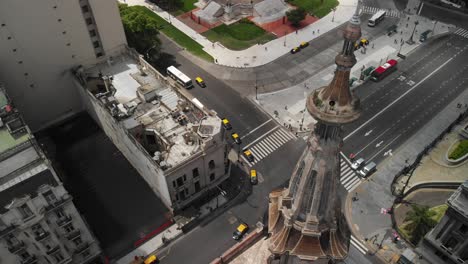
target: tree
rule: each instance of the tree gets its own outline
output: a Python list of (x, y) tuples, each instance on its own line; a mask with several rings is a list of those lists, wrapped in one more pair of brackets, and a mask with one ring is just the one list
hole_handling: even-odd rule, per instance
[(428, 206), (423, 206), (412, 204), (412, 209), (406, 216), (404, 220), (407, 224), (404, 228), (410, 236), (410, 241), (416, 245), (424, 236), (427, 233), (438, 223), (432, 218), (436, 213), (432, 211), (430, 211)]
[(151, 61), (155, 56), (159, 55), (161, 47), (161, 42), (158, 36), (159, 32), (158, 21), (147, 12), (151, 12), (147, 8), (140, 6), (129, 6), (125, 4), (119, 4), (119, 8), (124, 28), (125, 33), (129, 46), (134, 48), (139, 53), (143, 55), (146, 59)]
[(176, 11), (181, 8), (182, 8), (184, 4), (182, 0), (151, 0), (149, 1), (155, 4), (163, 10), (173, 12), (171, 11)]
[(300, 26), (300, 22), (305, 19), (307, 13), (306, 12), (303, 8), (299, 8), (286, 12), (286, 15), (288, 19), (294, 27), (298, 27)]

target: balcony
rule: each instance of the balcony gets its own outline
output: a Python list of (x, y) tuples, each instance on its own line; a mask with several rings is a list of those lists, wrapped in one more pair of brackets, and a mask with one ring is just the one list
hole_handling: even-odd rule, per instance
[(69, 201), (73, 200), (71, 199), (73, 198), (69, 195), (68, 194), (64, 195), (59, 199), (53, 202), (49, 202), (49, 205), (48, 205), (44, 207), (46, 212), (47, 213), (51, 212), (55, 209), (60, 207)]
[(29, 256), (28, 258), (21, 260), (21, 264), (33, 264), (37, 263), (37, 257), (33, 255)]
[(60, 227), (61, 227), (71, 222), (72, 220), (71, 216), (67, 215), (66, 216), (59, 218), (56, 222), (56, 224)]
[(22, 241), (20, 241), (18, 242), (8, 246), (8, 249), (10, 253), (14, 254), (25, 248), (24, 242)]
[(16, 229), (16, 226), (14, 225), (10, 225), (8, 226), (4, 229), (0, 231), (0, 238), (12, 232)]
[(90, 247), (90, 243), (88, 242), (84, 242), (77, 246), (77, 247), (74, 251), (75, 254), (79, 254), (81, 253)]
[(35, 236), (35, 240), (38, 242), (42, 241), (50, 236), (50, 233), (48, 232), (43, 232), (39, 234), (36, 234)]
[(79, 229), (76, 229), (72, 231), (67, 234), (66, 233), (66, 237), (68, 240), (72, 240), (80, 236), (80, 234), (81, 234)]
[(60, 246), (58, 245), (57, 245), (46, 251), (47, 254), (50, 255), (55, 253), (60, 250)]

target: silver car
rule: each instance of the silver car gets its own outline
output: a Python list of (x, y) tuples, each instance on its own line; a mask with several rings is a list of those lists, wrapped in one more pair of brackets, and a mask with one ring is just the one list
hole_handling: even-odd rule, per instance
[(355, 170), (359, 169), (365, 162), (366, 161), (362, 158), (359, 158), (359, 159), (355, 161), (351, 164), (351, 168)]

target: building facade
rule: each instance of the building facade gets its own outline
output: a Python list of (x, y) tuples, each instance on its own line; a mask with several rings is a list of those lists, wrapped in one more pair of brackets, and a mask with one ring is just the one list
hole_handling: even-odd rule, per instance
[(73, 76), (69, 70), (77, 65), (91, 65), (108, 58), (126, 46), (126, 40), (116, 0), (79, 0), (63, 1), (49, 0), (27, 1), (6, 0), (0, 2), (0, 78), (6, 85), (9, 95), (20, 110), (31, 129), (35, 131), (83, 110), (82, 106), (73, 82)]
[(97, 241), (73, 204), (73, 200), (64, 187), (51, 166), (50, 161), (46, 158), (20, 115), (12, 105), (4, 90), (0, 88), (0, 251), (0, 263), (16, 264), (34, 264), (95, 263), (100, 260), (101, 250)]
[(447, 202), (448, 208), (444, 216), (434, 229), (431, 230), (424, 238), (417, 250), (427, 262), (437, 264), (461, 264), (468, 263), (468, 181), (465, 181), (452, 195)]
[(76, 84), (83, 102), (90, 114), (116, 146), (145, 180), (155, 193), (170, 210), (178, 210), (188, 206), (208, 192), (216, 191), (218, 185), (228, 177), (230, 172), (230, 164), (227, 157), (228, 151), (227, 136), (216, 113), (206, 108), (175, 81), (160, 74), (139, 55), (131, 49), (113, 59), (90, 68), (79, 68), (74, 71), (77, 77)]
[(302, 263), (329, 263), (342, 260), (347, 256), (349, 245), (350, 232), (342, 208), (341, 198), (339, 190), (344, 190), (340, 183), (340, 150), (342, 143), (342, 133), (341, 126), (354, 121), (360, 117), (360, 101), (351, 93), (349, 85), (350, 70), (357, 63), (354, 54), (354, 46), (361, 36), (360, 19), (360, 7), (359, 3), (355, 13), (343, 31), (344, 44), (342, 50), (335, 58), (336, 68), (333, 79), (329, 85), (321, 88), (308, 95), (306, 102), (307, 110), (317, 121), (313, 131), (307, 141), (307, 145), (292, 174), (288, 188), (271, 192), (270, 196), (268, 226), (270, 237), (269, 249), (272, 254), (269, 261), (273, 263), (297, 264)]

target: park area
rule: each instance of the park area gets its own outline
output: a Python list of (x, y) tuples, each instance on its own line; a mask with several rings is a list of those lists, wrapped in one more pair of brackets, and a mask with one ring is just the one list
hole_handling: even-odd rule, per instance
[(286, 1), (290, 4), (295, 6), (299, 8), (302, 8), (308, 13), (319, 18), (322, 18), (333, 10), (333, 8), (337, 7), (339, 3), (338, 0), (289, 0), (291, 1)]
[(229, 25), (223, 24), (207, 31), (202, 34), (203, 35), (213, 42), (220, 42), (224, 46), (229, 49), (234, 50), (242, 50), (250, 47), (256, 44), (263, 44), (268, 42), (276, 38), (274, 35), (257, 26), (246, 18), (245, 18), (233, 24)]

